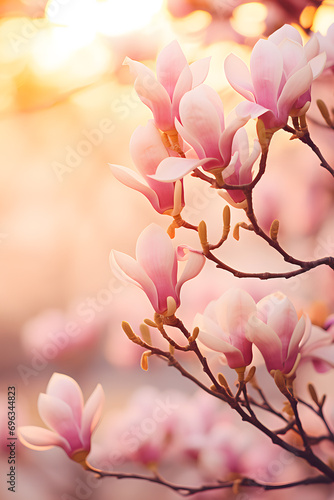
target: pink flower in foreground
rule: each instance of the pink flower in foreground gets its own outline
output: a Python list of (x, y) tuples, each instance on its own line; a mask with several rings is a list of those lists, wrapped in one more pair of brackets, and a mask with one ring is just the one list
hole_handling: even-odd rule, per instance
[(298, 31), (290, 25), (285, 25), (276, 31), (266, 40), (261, 39), (255, 45), (252, 52), (250, 63), (250, 72), (242, 60), (232, 53), (225, 59), (225, 74), (232, 87), (249, 101), (240, 103), (236, 109), (238, 116), (250, 116), (254, 118), (261, 117), (267, 129), (284, 127), (287, 123), (289, 115), (296, 116), (302, 115), (307, 111), (311, 98), (310, 89), (313, 80), (319, 76), (324, 67), (326, 59), (325, 53), (319, 54), (319, 43), (315, 35), (303, 46), (301, 37)]
[(314, 34), (319, 43), (320, 47), (320, 51), (325, 51), (327, 57), (326, 66), (324, 67), (333, 69), (334, 71), (334, 22), (328, 29), (326, 34), (325, 36), (318, 32)]
[(79, 462), (83, 461), (90, 452), (91, 442), (91, 436), (99, 421), (104, 401), (104, 391), (99, 383), (84, 406), (82, 391), (76, 381), (70, 377), (59, 373), (54, 373), (50, 380), (45, 394), (41, 393), (38, 399), (38, 410), (43, 421), (51, 430), (34, 426), (19, 427), (19, 436), (22, 443), (31, 449), (44, 450), (56, 445), (63, 448), (70, 458)]
[(246, 337), (257, 346), (263, 357), (269, 372), (272, 370), (280, 370), (283, 374), (288, 374), (296, 367), (300, 357), (300, 351), (302, 346), (306, 341), (309, 335), (310, 327), (310, 323), (307, 317), (303, 316), (298, 320), (297, 313), (291, 301), (282, 292), (276, 292), (265, 297), (257, 303), (257, 314), (249, 319)]
[(166, 158), (160, 164), (153, 178), (167, 182), (174, 181), (183, 177), (197, 167), (202, 166), (204, 170), (219, 173), (230, 164), (232, 153), (232, 140), (237, 132), (249, 119), (237, 117), (226, 127), (225, 123), (223, 105), (219, 96), (216, 91), (207, 85), (203, 84), (185, 94), (180, 103), (180, 122), (176, 119), (176, 129), (183, 139), (192, 146), (198, 158)]
[[(149, 177), (156, 172), (156, 168), (164, 158), (169, 157), (169, 153), (177, 155), (172, 151), (168, 151), (162, 143), (160, 134), (151, 119), (145, 127), (139, 126), (134, 132), (131, 138), (130, 145), (130, 150), (133, 160), (141, 175), (128, 168), (118, 165), (110, 164), (112, 172), (117, 179), (125, 185), (142, 193), (148, 199), (155, 210), (159, 213), (172, 213), (174, 206), (175, 182), (170, 183), (160, 182)], [(183, 189), (182, 186), (179, 195), (178, 205), (179, 211), (184, 205)]]
[(129, 65), (131, 72), (135, 74), (136, 78), (134, 86), (137, 93), (142, 102), (150, 108), (153, 114), (156, 126), (163, 131), (169, 131), (174, 130), (174, 122), (175, 118), (179, 118), (179, 104), (182, 97), (185, 93), (203, 82), (208, 74), (210, 58), (206, 58), (195, 62), (189, 65), (177, 41), (173, 41), (162, 50), (157, 59), (156, 69), (157, 73), (157, 79), (153, 72), (142, 63), (126, 58), (124, 64)]
[[(261, 147), (258, 140), (255, 140), (253, 150), (251, 154), (249, 154), (249, 147), (248, 136), (245, 129), (241, 128), (235, 134), (232, 145), (232, 158), (230, 164), (223, 171), (222, 176), (225, 183), (231, 185), (249, 184), (252, 180), (252, 167), (259, 156), (261, 151)], [(245, 204), (246, 197), (242, 190), (225, 190), (219, 190), (217, 193), (233, 206), (243, 208)]]
[[(180, 291), (183, 284), (198, 275), (205, 263), (205, 258), (202, 253), (185, 246), (181, 246), (175, 251), (170, 239), (164, 230), (156, 224), (150, 224), (139, 236), (136, 247), (136, 260), (124, 253), (113, 250), (110, 257), (111, 269), (122, 279), (136, 285), (144, 291), (156, 312), (168, 316), (173, 315), (180, 304)], [(177, 280), (178, 260), (187, 260), (186, 265), (179, 279)]]
[(231, 289), (223, 294), (218, 300), (210, 302), (204, 311), (203, 315), (197, 314), (194, 320), (194, 326), (198, 326), (200, 331), (198, 338), (205, 346), (215, 351), (221, 352), (225, 355), (228, 365), (232, 368), (240, 368), (249, 365), (252, 360), (252, 344), (246, 337), (246, 330), (249, 318), (252, 314), (256, 314), (256, 303), (248, 293), (240, 289)]

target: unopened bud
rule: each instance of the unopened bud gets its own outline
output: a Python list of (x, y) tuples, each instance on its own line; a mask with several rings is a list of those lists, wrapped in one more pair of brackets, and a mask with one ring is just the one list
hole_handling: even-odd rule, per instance
[(145, 324), (144, 323), (139, 326), (142, 338), (146, 344), (151, 345), (152, 345), (152, 342), (149, 327)]
[(123, 321), (122, 324), (122, 328), (125, 333), (129, 339), (130, 340), (135, 343), (139, 345), (143, 346), (143, 342), (142, 341), (133, 331), (131, 327), (128, 322)]
[(231, 214), (230, 208), (227, 204), (224, 208), (223, 213), (223, 239), (226, 239), (228, 236), (230, 230), (230, 226)]
[(148, 357), (152, 355), (151, 351), (145, 351), (142, 355), (140, 364), (142, 369), (146, 371), (148, 370)]
[(180, 180), (175, 181), (174, 194), (174, 205), (173, 210), (171, 214), (173, 216), (177, 216), (181, 213), (182, 209), (182, 184)]
[(331, 118), (327, 107), (323, 100), (319, 99), (316, 102), (320, 112), (329, 127), (333, 128), (333, 126), (334, 126)]
[(256, 371), (256, 367), (254, 366), (252, 366), (249, 370), (249, 371), (246, 377), (245, 378), (245, 383), (247, 383), (252, 380), (254, 376)]
[(272, 240), (276, 241), (278, 236), (279, 226), (279, 222), (276, 218), (272, 223), (270, 229), (270, 236)]
[(233, 238), (238, 241), (239, 241), (240, 237), (240, 232), (239, 227), (240, 229), (240, 225), (241, 224), (237, 223), (234, 228), (233, 233)]
[(199, 334), (199, 328), (197, 327), (195, 327), (193, 331), (191, 336), (188, 338), (188, 342), (190, 343), (196, 340)]
[(198, 227), (198, 232), (201, 244), (204, 252), (208, 249), (207, 231), (207, 227), (205, 221), (202, 220), (199, 224)]
[(144, 322), (147, 325), (154, 328), (157, 328), (157, 326), (155, 322), (149, 319), (145, 319)]

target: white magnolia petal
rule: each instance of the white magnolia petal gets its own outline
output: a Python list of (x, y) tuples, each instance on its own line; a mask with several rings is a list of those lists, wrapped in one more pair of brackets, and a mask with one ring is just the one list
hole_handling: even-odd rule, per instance
[(90, 441), (90, 437), (97, 425), (100, 419), (105, 399), (105, 395), (101, 384), (98, 384), (84, 406), (82, 422), (82, 432), (83, 444), (88, 447)]
[(79, 427), (81, 426), (82, 411), (84, 403), (83, 395), (80, 387), (76, 381), (72, 378), (66, 375), (58, 373), (54, 373), (50, 379), (45, 393), (61, 400), (68, 405), (71, 409), (74, 419)]

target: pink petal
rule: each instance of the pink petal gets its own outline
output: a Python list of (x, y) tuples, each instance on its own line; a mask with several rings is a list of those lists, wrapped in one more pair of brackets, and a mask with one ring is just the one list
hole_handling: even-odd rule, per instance
[(80, 428), (74, 418), (70, 406), (56, 397), (41, 393), (38, 399), (38, 410), (41, 417), (45, 424), (61, 436), (67, 440), (72, 451), (82, 448), (82, 442), (80, 438)]
[(126, 58), (124, 64), (128, 64), (132, 73), (137, 75), (134, 86), (137, 93), (142, 102), (150, 108), (154, 116), (155, 122), (158, 128), (162, 130), (169, 130), (173, 129), (173, 122), (171, 112), (171, 101), (167, 92), (160, 82), (157, 81), (153, 72), (143, 64), (132, 60), (130, 58)]
[(319, 40), (317, 38), (315, 34), (313, 34), (304, 47), (304, 50), (307, 61), (309, 61), (314, 58), (319, 54), (320, 48)]
[(249, 117), (253, 119), (254, 119), (268, 112), (269, 110), (261, 105), (253, 102), (249, 102), (245, 101), (247, 102), (242, 102), (238, 104), (236, 108), (236, 112), (239, 117)]
[(220, 153), (224, 161), (224, 165), (228, 165), (231, 159), (232, 145), (233, 139), (235, 134), (241, 127), (247, 123), (249, 117), (241, 118), (242, 117), (237, 117), (228, 125), (222, 133), (219, 139), (219, 147)]
[(144, 270), (154, 284), (157, 291), (159, 308), (158, 312), (163, 312), (167, 307), (167, 297), (170, 296), (174, 298), (179, 306), (178, 298), (175, 293), (175, 289), (177, 278), (177, 261), (175, 251), (168, 235), (161, 227), (156, 224), (149, 224), (140, 235), (137, 241), (136, 250), (136, 255), (138, 263)]
[(227, 342), (208, 333), (203, 331), (200, 331), (198, 339), (202, 343), (207, 347), (217, 352), (222, 352), (226, 357), (228, 364), (231, 368), (236, 368), (240, 367), (245, 366), (245, 361), (241, 351)]
[[(186, 248), (183, 244), (183, 250), (187, 249), (185, 256), (187, 255), (188, 257), (186, 265), (180, 277), (177, 282), (176, 287), (176, 291), (179, 295), (181, 288), (185, 282), (193, 278), (199, 274), (203, 267), (205, 263), (205, 259), (204, 255), (200, 252), (192, 250), (190, 247)], [(179, 253), (180, 249), (178, 252)]]
[(289, 343), (286, 357), (287, 359), (285, 370), (287, 373), (292, 369), (296, 359), (300, 347), (300, 343), (304, 335), (306, 326), (306, 321), (303, 315), (299, 320), (294, 330)]
[(280, 85), (283, 72), (283, 59), (279, 48), (272, 42), (260, 39), (255, 45), (251, 54), (250, 67), (255, 94), (257, 103), (273, 111), (276, 110), (278, 94), (278, 90)]
[(153, 120), (149, 120), (146, 125), (137, 127), (133, 133), (130, 140), (130, 152), (133, 160), (140, 173), (145, 177), (155, 173), (157, 165), (165, 158), (169, 156), (168, 152), (162, 142), (160, 133), (154, 124)]
[(304, 48), (298, 43), (289, 39), (285, 39), (279, 46), (279, 48), (283, 57), (283, 63), (284, 71), (286, 79), (290, 76), (289, 75), (295, 72), (299, 69), (307, 64), (306, 54), (305, 56)]
[(192, 75), (188, 65), (184, 67), (184, 68), (175, 86), (172, 102), (172, 116), (177, 119), (180, 119), (179, 113), (179, 109), (180, 101), (186, 92), (190, 91), (192, 87)]
[(325, 67), (326, 63), (326, 54), (327, 53), (323, 52), (322, 53), (310, 60), (309, 63), (312, 71), (313, 77), (313, 79), (316, 79), (323, 71)]
[(249, 155), (249, 145), (248, 136), (245, 128), (243, 127), (239, 129), (238, 129), (234, 136), (232, 144), (232, 155), (236, 152), (240, 153), (239, 154), (240, 163), (242, 164), (248, 159)]
[(179, 44), (175, 39), (161, 51), (157, 58), (156, 71), (158, 80), (166, 90), (171, 100), (173, 96), (176, 84), (184, 67), (188, 65), (187, 61)]
[(278, 299), (277, 295), (272, 294), (272, 309), (268, 315), (267, 325), (271, 327), (281, 340), (282, 346), (282, 355), (284, 359), (287, 355), (288, 349), (292, 334), (298, 322), (298, 317), (295, 308), (289, 299), (285, 296), (283, 296)]
[(81, 389), (77, 383), (74, 379), (64, 374), (54, 373), (51, 378), (49, 382), (45, 393), (61, 400), (65, 403), (71, 408), (74, 419), (79, 427), (81, 426), (82, 411), (84, 402), (82, 393)]
[(83, 411), (82, 428), (82, 437), (84, 446), (87, 450), (89, 447), (91, 435), (95, 429), (100, 419), (105, 399), (104, 391), (101, 385), (102, 384), (98, 384), (86, 403)]
[(261, 147), (259, 141), (255, 139), (253, 148), (252, 152), (248, 158), (242, 165), (239, 171), (239, 180), (241, 184), (243, 184), (251, 182), (252, 178), (252, 167), (259, 156), (261, 152)]
[(193, 170), (210, 162), (215, 161), (215, 158), (207, 158), (203, 160), (182, 158), (174, 158), (170, 157), (162, 161), (158, 167), (155, 175), (151, 176), (152, 178), (162, 182), (168, 182), (175, 181), (182, 178)]
[(210, 157), (219, 158), (219, 152), (218, 143), (221, 131), (221, 109), (222, 105), (219, 97), (213, 89), (203, 84), (186, 93), (181, 100), (180, 105), (180, 116), (182, 124), (201, 146), (204, 150), (206, 157)]
[(249, 321), (246, 333), (246, 336), (248, 340), (256, 345), (260, 351), (263, 357), (269, 372), (273, 369), (282, 369), (282, 345), (280, 340), (276, 333), (270, 327), (266, 325), (260, 320), (254, 316)]
[(175, 127), (182, 139), (192, 146), (193, 149), (197, 155), (198, 158), (203, 159), (204, 159), (206, 155), (204, 150), (202, 146), (198, 140), (189, 132), (189, 130), (182, 126), (178, 119), (176, 119), (175, 122)]
[(69, 454), (71, 449), (67, 441), (61, 436), (47, 429), (35, 426), (24, 426), (18, 428), (18, 435), (21, 442), (26, 446), (31, 449), (36, 450), (45, 450), (50, 448), (54, 446), (58, 446), (62, 448)]
[(290, 39), (295, 41), (301, 45), (303, 44), (302, 39), (300, 34), (297, 29), (288, 24), (286, 24), (280, 28), (273, 33), (273, 34), (269, 36), (268, 40), (277, 45), (279, 45), (282, 41), (286, 39)]
[(141, 193), (149, 200), (155, 210), (161, 213), (165, 211), (160, 208), (158, 197), (155, 191), (148, 186), (143, 183), (141, 177), (135, 172), (126, 167), (121, 166), (113, 164), (109, 164), (112, 172), (116, 179), (128, 187), (132, 188)]
[(147, 275), (144, 270), (136, 260), (124, 253), (113, 250), (110, 255), (110, 264), (112, 269), (116, 276), (117, 276), (121, 279), (136, 285), (145, 292), (154, 308), (158, 307), (158, 298), (156, 289), (151, 279)]
[(211, 58), (212, 57), (208, 57), (201, 59), (194, 62), (189, 66), (192, 74), (193, 79), (192, 82), (192, 88), (193, 88), (203, 83), (207, 76), (208, 75)]
[(293, 105), (296, 99), (308, 90), (313, 80), (313, 75), (309, 64), (299, 70), (290, 77), (287, 81), (278, 100), (277, 105), (278, 111), (278, 115), (282, 122), (286, 122), (289, 114), (293, 107)]
[(224, 67), (226, 77), (231, 86), (240, 94), (248, 100), (253, 101), (255, 100), (254, 95), (255, 93), (249, 70), (244, 62), (238, 57), (231, 53), (225, 60)]

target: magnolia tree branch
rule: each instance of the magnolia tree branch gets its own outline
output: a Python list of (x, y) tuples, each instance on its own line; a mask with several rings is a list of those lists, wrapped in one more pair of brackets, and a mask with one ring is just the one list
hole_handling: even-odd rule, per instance
[(150, 475), (139, 474), (120, 472), (106, 472), (94, 467), (86, 462), (84, 468), (101, 478), (110, 477), (120, 479), (132, 479), (145, 481), (161, 485), (185, 497), (191, 496), (197, 493), (202, 493), (210, 491), (227, 489), (230, 488), (236, 493), (240, 487), (258, 488), (265, 491), (287, 489), (299, 486), (315, 485), (322, 484), (329, 484), (333, 481), (321, 475), (310, 478), (306, 478), (302, 480), (280, 484), (267, 484), (256, 481), (250, 478), (241, 478), (234, 481), (227, 481), (195, 487), (180, 485), (172, 483), (162, 477), (158, 474)]

